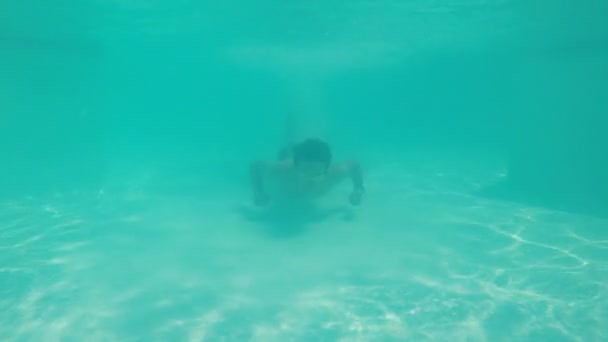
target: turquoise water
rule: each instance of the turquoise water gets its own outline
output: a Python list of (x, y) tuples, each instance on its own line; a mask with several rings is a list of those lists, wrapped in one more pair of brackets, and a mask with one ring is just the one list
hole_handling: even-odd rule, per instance
[[(253, 2), (235, 1), (6, 1), (0, 7), (0, 341), (600, 341), (608, 339), (608, 152), (608, 29), (605, 24), (608, 3), (592, 0), (582, 4), (565, 1), (470, 0)], [(276, 201), (263, 208), (253, 206), (247, 168), (253, 159), (274, 159), (290, 134), (298, 139), (317, 134), (330, 143), (336, 159), (359, 159), (367, 191), (360, 206), (348, 204), (349, 181), (313, 203), (287, 204)]]

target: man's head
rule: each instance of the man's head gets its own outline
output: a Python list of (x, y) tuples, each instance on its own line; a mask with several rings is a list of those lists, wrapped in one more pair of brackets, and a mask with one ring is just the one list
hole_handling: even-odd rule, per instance
[(318, 139), (308, 139), (294, 146), (293, 151), (293, 157), (294, 165), (301, 171), (312, 176), (316, 176), (324, 174), (327, 170), (331, 162), (332, 157), (330, 148), (326, 143)]

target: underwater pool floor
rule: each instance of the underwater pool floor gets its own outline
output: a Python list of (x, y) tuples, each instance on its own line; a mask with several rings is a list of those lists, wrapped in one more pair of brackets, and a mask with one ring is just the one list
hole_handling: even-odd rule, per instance
[(261, 209), (247, 205), (247, 191), (233, 185), (216, 194), (192, 195), (168, 194), (145, 187), (93, 192), (69, 192), (46, 197), (25, 197), (0, 203), (0, 341), (402, 341), (406, 340), (481, 341), (608, 341), (608, 220), (484, 198), (473, 194), (484, 182), (500, 176), (500, 170), (456, 168), (435, 163), (415, 166), (397, 162), (370, 168), (367, 181), (368, 192), (360, 208), (346, 206), (348, 187), (340, 188), (314, 208), (300, 209), (272, 207)]

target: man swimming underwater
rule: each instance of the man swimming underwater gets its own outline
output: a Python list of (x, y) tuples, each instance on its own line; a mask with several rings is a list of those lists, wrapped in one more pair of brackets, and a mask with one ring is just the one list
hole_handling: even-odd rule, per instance
[(345, 161), (334, 164), (331, 163), (332, 155), (329, 146), (320, 139), (308, 139), (300, 143), (289, 147), (281, 151), (278, 162), (257, 161), (251, 164), (250, 172), (255, 204), (260, 206), (266, 204), (270, 201), (270, 197), (265, 190), (264, 181), (267, 178), (274, 180), (285, 193), (300, 198), (314, 198), (326, 193), (333, 187), (346, 178), (351, 178), (353, 185), (353, 191), (349, 197), (351, 205), (359, 205), (364, 191), (361, 168), (356, 161)]

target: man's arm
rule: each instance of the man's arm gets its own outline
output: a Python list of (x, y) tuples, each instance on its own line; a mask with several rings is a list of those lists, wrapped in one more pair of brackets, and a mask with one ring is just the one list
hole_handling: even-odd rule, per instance
[(341, 164), (341, 165), (337, 170), (337, 174), (340, 179), (345, 177), (349, 177), (352, 181), (353, 187), (353, 191), (349, 197), (351, 204), (356, 205), (360, 204), (361, 198), (364, 192), (364, 186), (362, 173), (360, 165), (357, 161), (348, 161)]
[(353, 190), (358, 192), (362, 192), (364, 191), (364, 187), (362, 173), (359, 163), (356, 161), (352, 161), (348, 162), (348, 168), (349, 176), (351, 177), (353, 185)]
[(254, 202), (259, 205), (265, 204), (270, 198), (266, 193), (264, 189), (264, 176), (269, 174), (272, 175), (276, 175), (282, 170), (286, 167), (281, 163), (276, 163), (261, 161), (254, 161), (250, 166), (250, 179), (253, 192), (254, 196)]
[(263, 179), (264, 169), (267, 168), (267, 163), (260, 161), (254, 161), (250, 166), (250, 178), (251, 184), (254, 194), (260, 193), (264, 193), (263, 184)]
[(349, 200), (352, 205), (359, 205), (361, 201), (364, 191), (363, 179), (361, 169), (358, 162), (354, 161), (351, 161), (348, 168), (350, 176), (352, 180), (353, 186), (353, 193), (349, 196)]

